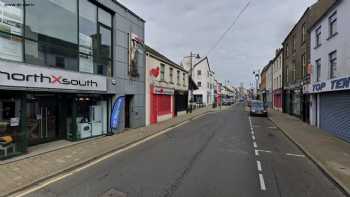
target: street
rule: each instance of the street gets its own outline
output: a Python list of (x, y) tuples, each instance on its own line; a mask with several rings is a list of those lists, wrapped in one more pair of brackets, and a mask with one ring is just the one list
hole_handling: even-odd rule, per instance
[(145, 196), (168, 197), (172, 196), (181, 197), (187, 196), (194, 197), (261, 197), (289, 197), (302, 197), (306, 196), (325, 197), (333, 197), (344, 196), (342, 192), (290, 141), (282, 133), (269, 119), (261, 117), (249, 117), (242, 104), (237, 104), (228, 110), (218, 113), (210, 113), (172, 130), (167, 133), (97, 164), (51, 184), (44, 188), (27, 195), (28, 197), (77, 196), (85, 197), (104, 196), (117, 196), (140, 197)]

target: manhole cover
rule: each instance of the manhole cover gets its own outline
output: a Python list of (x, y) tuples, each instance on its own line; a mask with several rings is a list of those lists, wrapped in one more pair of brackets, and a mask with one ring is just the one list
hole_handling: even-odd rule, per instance
[(127, 197), (127, 194), (117, 190), (113, 188), (109, 190), (100, 196), (101, 197)]

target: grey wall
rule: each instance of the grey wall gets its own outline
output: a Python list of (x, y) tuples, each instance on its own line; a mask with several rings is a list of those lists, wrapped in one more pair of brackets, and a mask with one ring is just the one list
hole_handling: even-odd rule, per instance
[[(115, 85), (111, 85), (111, 80), (109, 80), (109, 92), (117, 95), (113, 98), (115, 99), (119, 96), (130, 95), (134, 95), (130, 116), (130, 124), (131, 128), (141, 127), (145, 125), (145, 53), (143, 52), (138, 55), (138, 69), (140, 76), (137, 78), (131, 78), (128, 73), (128, 59), (129, 37), (129, 33), (134, 33), (143, 38), (144, 38), (144, 21), (119, 4), (112, 0), (99, 0), (99, 2), (112, 10), (116, 12), (114, 16), (114, 37), (113, 35), (114, 42), (113, 71), (113, 79), (118, 83)], [(124, 129), (124, 110), (121, 121), (120, 130)]]

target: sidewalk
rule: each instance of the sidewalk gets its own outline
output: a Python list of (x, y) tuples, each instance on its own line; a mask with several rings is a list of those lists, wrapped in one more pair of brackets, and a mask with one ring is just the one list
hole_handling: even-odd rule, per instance
[(39, 182), (76, 168), (90, 162), (107, 154), (127, 146), (166, 129), (192, 119), (206, 113), (219, 111), (219, 108), (213, 109), (208, 107), (196, 110), (191, 114), (186, 114), (158, 124), (135, 129), (131, 129), (116, 135), (106, 137), (102, 137), (91, 140), (83, 141), (79, 143), (72, 143), (64, 147), (38, 154), (33, 156), (11, 161), (8, 163), (5, 162), (0, 165), (0, 196), (6, 196), (20, 190)]
[(283, 113), (277, 112), (273, 110), (269, 110), (269, 118), (295, 143), (331, 178), (339, 185), (350, 195), (350, 143), (345, 142), (326, 132), (320, 129), (309, 125), (296, 118)]

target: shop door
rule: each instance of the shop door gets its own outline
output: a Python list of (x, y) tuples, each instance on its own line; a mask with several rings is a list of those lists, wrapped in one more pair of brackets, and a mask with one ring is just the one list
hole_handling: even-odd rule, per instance
[(57, 128), (56, 124), (57, 120), (57, 105), (56, 101), (54, 97), (36, 97), (28, 104), (29, 106), (28, 117), (28, 121), (29, 143), (31, 145), (39, 144), (57, 139)]

